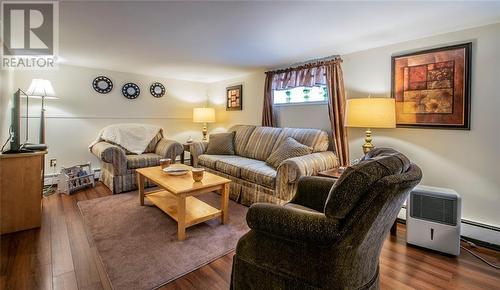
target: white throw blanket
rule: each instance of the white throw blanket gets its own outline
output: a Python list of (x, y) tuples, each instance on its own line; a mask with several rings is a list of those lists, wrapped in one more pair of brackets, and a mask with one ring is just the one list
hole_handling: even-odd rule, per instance
[(96, 143), (103, 141), (111, 142), (119, 145), (133, 153), (142, 154), (153, 139), (162, 129), (160, 127), (152, 125), (144, 124), (126, 123), (128, 124), (119, 124), (107, 126), (101, 130), (97, 138), (93, 143), (89, 145), (89, 151)]

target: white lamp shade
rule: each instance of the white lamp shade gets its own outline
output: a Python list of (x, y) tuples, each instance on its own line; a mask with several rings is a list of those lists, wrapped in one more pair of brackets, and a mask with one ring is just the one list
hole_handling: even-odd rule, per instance
[(215, 112), (214, 108), (194, 108), (193, 111), (193, 122), (200, 123), (210, 123), (215, 122)]
[(396, 128), (395, 101), (393, 98), (359, 98), (357, 99), (348, 99), (346, 103), (346, 111), (345, 126), (350, 127), (373, 128)]
[(40, 98), (53, 99), (57, 99), (55, 92), (50, 81), (49, 80), (39, 79), (33, 79), (26, 93), (30, 98)]

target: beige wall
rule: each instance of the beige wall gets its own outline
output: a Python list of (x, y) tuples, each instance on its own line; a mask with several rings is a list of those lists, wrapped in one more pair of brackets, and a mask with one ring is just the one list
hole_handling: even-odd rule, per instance
[[(210, 124), (211, 131), (215, 130), (219, 131), (224, 130), (235, 124), (252, 124), (257, 125), (261, 123), (261, 114), (263, 101), (263, 97), (265, 77), (264, 71), (258, 71), (243, 77), (223, 81), (210, 84), (208, 87), (208, 93), (210, 100), (210, 105), (216, 107), (216, 115), (217, 123), (213, 124)], [(243, 84), (243, 110), (239, 111), (226, 111), (226, 101), (225, 97), (226, 91), (226, 87)]]
[[(500, 124), (500, 92), (497, 85), (500, 80), (500, 24), (472, 29), (365, 51), (344, 56), (344, 77), (348, 97), (365, 97), (369, 93), (382, 97), (390, 96), (391, 54), (419, 49), (469, 41), (473, 42), (472, 56), (471, 113), (471, 130), (403, 129), (405, 128), (374, 130), (374, 138), (376, 145), (394, 147), (405, 153), (416, 163), (422, 167), (424, 175), (422, 183), (427, 185), (453, 188), (463, 197), (463, 218), (498, 226), (500, 226), (500, 154), (497, 147), (500, 139), (496, 133)], [(349, 131), (350, 136), (351, 156), (361, 155), (361, 145), (363, 141), (363, 130), (353, 129)]]
[[(33, 78), (39, 78), (50, 79), (60, 100), (47, 100), (46, 105), (46, 142), (50, 148), (47, 158), (57, 158), (59, 167), (91, 161), (93, 167), (98, 168), (99, 164), (96, 158), (88, 152), (87, 147), (96, 137), (100, 129), (107, 125), (118, 123), (146, 123), (158, 125), (164, 128), (167, 137), (181, 141), (185, 141), (190, 135), (195, 139), (201, 139), (201, 127), (196, 124), (192, 123), (192, 107), (203, 106), (207, 103), (207, 85), (203, 83), (157, 78), (156, 77), (92, 69), (72, 66), (61, 65), (58, 71), (19, 71), (14, 73), (14, 87), (27, 88)], [(105, 75), (111, 78), (114, 84), (112, 92), (105, 94), (100, 94), (94, 91), (91, 85), (94, 78), (99, 75)], [(30, 141), (37, 142), (38, 138), (39, 110), (39, 102), (33, 102), (30, 108)], [(127, 82), (134, 82), (139, 85), (141, 92), (140, 96), (134, 100), (128, 100), (121, 95), (121, 86)], [(156, 80), (163, 83), (166, 89), (166, 96), (156, 99), (149, 92), (149, 85)], [(45, 173), (52, 173), (48, 166)]]
[[(423, 169), (424, 176), (422, 184), (455, 189), (463, 197), (463, 218), (500, 227), (500, 154), (497, 148), (500, 141), (497, 131), (500, 124), (500, 91), (498, 87), (500, 80), (500, 24), (486, 26), (368, 50), (343, 56), (343, 68), (347, 97), (366, 97), (370, 92), (373, 96), (390, 97), (391, 55), (398, 53), (469, 41), (473, 41), (472, 74), (472, 126), (470, 131), (425, 129), (406, 129), (402, 128), (373, 130), (374, 141), (377, 146), (393, 147), (406, 154)], [(296, 105), (277, 108), (280, 126), (297, 127), (329, 128), (328, 114), (326, 105)], [(260, 124), (263, 93), (264, 75), (250, 75), (243, 79), (210, 86), (217, 89), (217, 96), (223, 95), (222, 88), (226, 84), (236, 84), (243, 81), (245, 97), (252, 91), (252, 97), (244, 99), (246, 112), (239, 113), (238, 122), (256, 124)], [(362, 153), (361, 148), (364, 132), (360, 129), (349, 129), (351, 158), (359, 158)], [(235, 113), (226, 113), (231, 117)], [(211, 97), (215, 96), (212, 89)]]

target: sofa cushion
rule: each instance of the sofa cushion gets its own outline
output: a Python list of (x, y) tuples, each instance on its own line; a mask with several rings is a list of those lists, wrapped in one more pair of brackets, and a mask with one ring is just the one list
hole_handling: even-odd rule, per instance
[(209, 142), (207, 148), (205, 152), (206, 154), (215, 155), (235, 155), (234, 144), (234, 140), (235, 132), (230, 132), (228, 133), (210, 134)]
[(132, 169), (148, 167), (157, 166), (159, 165), (159, 161), (162, 157), (159, 155), (152, 153), (144, 153), (138, 155), (134, 154), (130, 155), (126, 155), (127, 163), (127, 167), (128, 169)]
[(287, 137), (275, 151), (271, 153), (271, 155), (266, 159), (266, 163), (272, 167), (276, 168), (285, 160), (291, 158), (307, 155), (312, 153), (313, 148), (302, 144), (298, 142), (293, 138)]
[(260, 161), (253, 159), (237, 156), (227, 156), (223, 158), (216, 161), (216, 170), (229, 175), (240, 178), (241, 176), (241, 168), (250, 165), (255, 164), (260, 162)]
[(282, 130), (281, 128), (265, 127), (257, 127), (253, 132), (250, 137), (247, 143), (243, 156), (250, 158), (265, 161), (271, 153), (277, 139)]
[(327, 132), (318, 129), (296, 128), (283, 128), (281, 133), (278, 137), (274, 146), (272, 150), (273, 152), (285, 141), (287, 137), (292, 137), (300, 143), (313, 148), (313, 152), (320, 152), (327, 151), (329, 146), (329, 140)]
[(238, 155), (243, 156), (249, 138), (254, 130), (255, 130), (256, 126), (252, 125), (235, 125), (235, 126), (230, 127), (229, 132), (235, 132), (234, 142), (235, 154)]
[(256, 184), (274, 189), (276, 184), (276, 177), (277, 171), (272, 167), (268, 165), (262, 161), (257, 161), (257, 162), (244, 166), (241, 170), (241, 178), (248, 181)]
[(198, 164), (202, 166), (210, 168), (215, 170), (216, 168), (216, 161), (224, 157), (223, 155), (213, 155), (203, 154), (199, 156), (198, 157)]
[(154, 153), (156, 148), (157, 144), (163, 137), (162, 131), (160, 131), (151, 141), (146, 148), (144, 152), (145, 153)]
[(366, 195), (373, 186), (381, 179), (387, 176), (403, 173), (408, 168), (410, 163), (408, 159), (400, 153), (395, 153), (388, 155), (376, 156), (370, 159), (364, 160), (357, 164), (347, 168), (332, 188), (327, 199), (325, 207), (325, 214), (329, 217), (339, 219), (345, 218), (349, 212), (353, 209), (361, 198)]

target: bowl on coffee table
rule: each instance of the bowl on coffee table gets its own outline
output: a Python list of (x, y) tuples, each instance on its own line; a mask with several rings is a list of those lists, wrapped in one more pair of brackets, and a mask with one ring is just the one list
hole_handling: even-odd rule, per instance
[(189, 168), (187, 168), (183, 166), (179, 166), (171, 165), (171, 166), (164, 168), (161, 170), (165, 173), (174, 176), (178, 176), (187, 174), (189, 172)]

